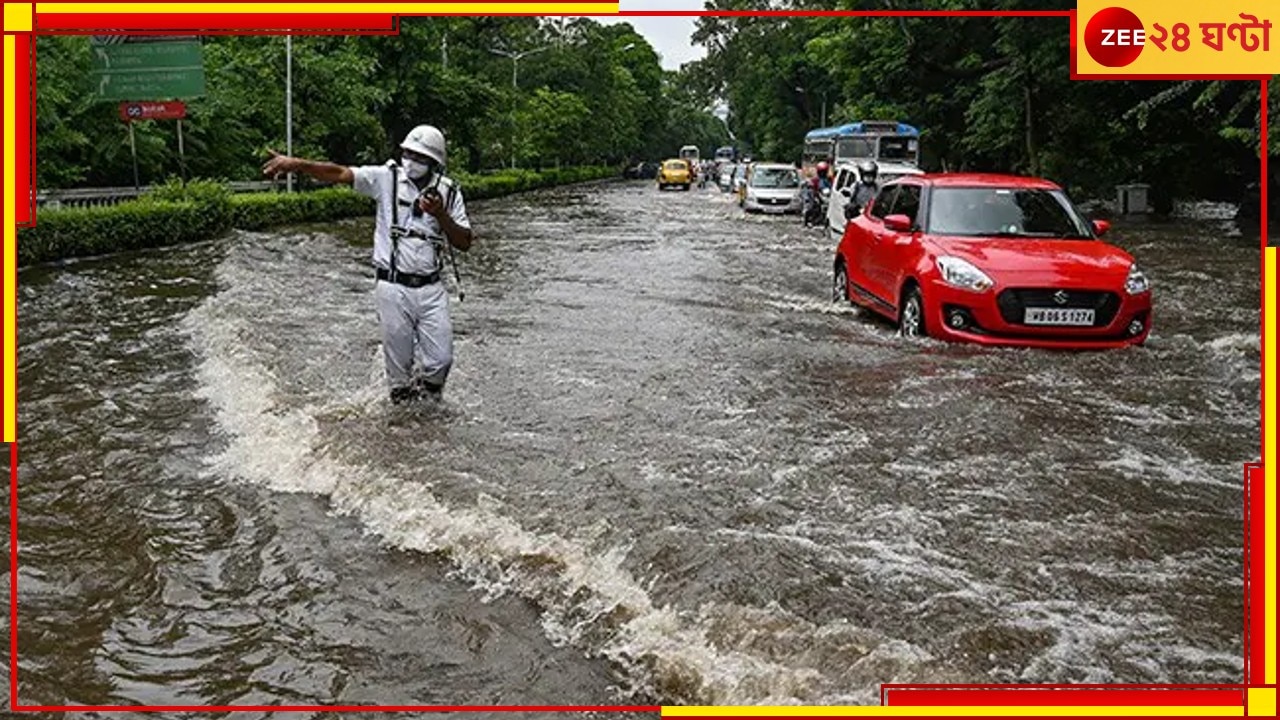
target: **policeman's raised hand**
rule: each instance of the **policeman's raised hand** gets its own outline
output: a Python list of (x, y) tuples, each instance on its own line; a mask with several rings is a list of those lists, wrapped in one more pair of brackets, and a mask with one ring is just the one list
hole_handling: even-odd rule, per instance
[(291, 172), (295, 163), (295, 159), (281, 154), (272, 149), (267, 149), (271, 156), (263, 166), (263, 175), (267, 177), (272, 177)]
[(418, 209), (422, 212), (439, 219), (444, 212), (443, 201), (439, 193), (429, 192), (418, 198)]

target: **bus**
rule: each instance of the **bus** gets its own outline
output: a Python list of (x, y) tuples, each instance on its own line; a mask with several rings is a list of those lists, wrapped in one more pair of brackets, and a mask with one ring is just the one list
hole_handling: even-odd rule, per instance
[(854, 162), (869, 160), (902, 164), (919, 167), (919, 130), (913, 126), (894, 121), (860, 121), (835, 127), (814, 129), (806, 135), (802, 160), (802, 165), (807, 174), (811, 174), (814, 165), (824, 160), (833, 165), (844, 162)]
[(687, 145), (680, 148), (678, 157), (688, 163), (691, 175), (695, 181), (700, 170), (700, 152), (698, 146)]
[(714, 159), (717, 164), (728, 163), (732, 163), (736, 161), (736, 148), (729, 146), (717, 148), (714, 157)]

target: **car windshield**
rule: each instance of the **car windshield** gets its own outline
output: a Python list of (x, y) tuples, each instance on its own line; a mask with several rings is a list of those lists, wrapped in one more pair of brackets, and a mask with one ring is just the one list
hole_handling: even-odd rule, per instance
[(799, 175), (794, 169), (784, 168), (765, 168), (757, 170), (753, 175), (751, 182), (752, 186), (758, 188), (797, 188), (800, 184)]
[(930, 201), (929, 218), (929, 232), (942, 235), (1082, 239), (1092, 238), (1083, 220), (1070, 204), (1063, 193), (1057, 190), (1013, 188), (974, 188), (942, 187), (933, 189)]
[(668, 170), (684, 170), (688, 168), (685, 163), (681, 161), (670, 161), (665, 164), (665, 168)]

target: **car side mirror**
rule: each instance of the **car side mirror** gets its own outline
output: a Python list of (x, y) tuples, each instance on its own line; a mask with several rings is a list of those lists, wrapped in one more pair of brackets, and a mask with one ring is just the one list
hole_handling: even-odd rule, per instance
[(1100, 237), (1106, 234), (1111, 225), (1109, 221), (1105, 220), (1092, 220), (1092, 227), (1095, 234)]
[(912, 221), (908, 216), (899, 214), (885, 216), (884, 221), (885, 227), (889, 230), (897, 232), (907, 232), (911, 230), (912, 226)]

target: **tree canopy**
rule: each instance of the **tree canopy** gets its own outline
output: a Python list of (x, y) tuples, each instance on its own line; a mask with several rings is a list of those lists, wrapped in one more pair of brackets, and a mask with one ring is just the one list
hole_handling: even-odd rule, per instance
[[(398, 36), (295, 37), (293, 99), (295, 154), (348, 163), (383, 161), (410, 127), (426, 121), (440, 126), (449, 138), (452, 166), (475, 172), (516, 163), (523, 167), (657, 160), (672, 156), (684, 144), (696, 144), (707, 157), (733, 135), (758, 158), (798, 160), (807, 130), (862, 119), (895, 119), (921, 127), (924, 165), (935, 170), (990, 170), (1044, 175), (1083, 195), (1108, 196), (1116, 183), (1149, 182), (1162, 202), (1176, 196), (1234, 200), (1258, 178), (1259, 86), (1252, 82), (1073, 81), (1069, 69), (1069, 21), (1063, 17), (785, 17), (775, 16), (700, 16), (693, 41), (706, 46), (707, 56), (676, 71), (663, 70), (656, 50), (629, 24), (603, 25), (588, 18), (469, 17), (403, 18)], [(253, 179), (268, 148), (284, 149), (285, 40), (279, 36), (214, 36), (203, 39), (208, 96), (190, 101), (185, 138), (189, 176)], [(37, 39), (37, 169), (40, 187), (124, 185), (133, 181), (127, 134), (113, 103), (95, 102), (90, 89), (88, 37), (44, 35)], [(144, 182), (178, 173), (174, 122), (137, 123), (138, 156)], [(924, 2), (905, 0), (706, 0), (709, 10), (847, 9), (852, 10), (924, 9)], [(927, 9), (1070, 10), (1072, 0), (935, 0)], [(1271, 116), (1280, 115), (1280, 93), (1271, 93)], [(728, 106), (727, 124), (710, 109)], [(1280, 145), (1275, 131), (1269, 137), (1273, 153)]]
[[(711, 147), (727, 142), (727, 130), (673, 72), (664, 71), (654, 48), (628, 24), (603, 25), (590, 19), (454, 17), (402, 19), (398, 36), (300, 36), (293, 39), (293, 153), (343, 163), (382, 162), (411, 127), (424, 122), (438, 125), (448, 137), (452, 166), (474, 172), (517, 163), (522, 167), (625, 162), (674, 156), (683, 143)], [(285, 38), (269, 36), (211, 36), (203, 39), (207, 96), (189, 101), (183, 135), (189, 175), (239, 180), (255, 178), (268, 147), (285, 150)], [(118, 118), (117, 103), (95, 101), (91, 90), (89, 37), (44, 35), (37, 39), (37, 175), (40, 188), (128, 185), (133, 181), (128, 132)], [(144, 121), (135, 124), (140, 173), (144, 181), (179, 174), (175, 121)], [(516, 63), (508, 54), (535, 50)]]
[[(1259, 85), (1255, 82), (1076, 81), (1070, 78), (1070, 26), (1066, 17), (798, 17), (708, 16), (699, 18), (695, 40), (708, 48), (708, 56), (685, 71), (700, 80), (703, 94), (726, 98), (732, 110), (729, 126), (764, 156), (789, 160), (800, 156), (804, 133), (820, 124), (824, 104), (827, 125), (871, 119), (900, 120), (921, 128), (924, 164), (935, 170), (985, 170), (1043, 175), (1086, 194), (1106, 196), (1119, 183), (1149, 182), (1163, 201), (1175, 196), (1233, 200), (1259, 175)], [(899, 0), (707, 0), (712, 10), (847, 9), (1068, 10), (1075, 6), (1071, 0), (934, 0), (928, 3)], [(1280, 149), (1280, 139), (1270, 134), (1271, 152)], [(1280, 108), (1273, 92), (1270, 114)]]

